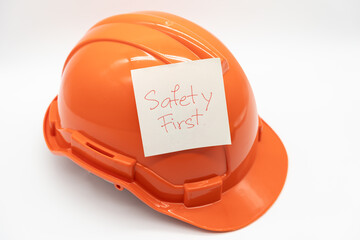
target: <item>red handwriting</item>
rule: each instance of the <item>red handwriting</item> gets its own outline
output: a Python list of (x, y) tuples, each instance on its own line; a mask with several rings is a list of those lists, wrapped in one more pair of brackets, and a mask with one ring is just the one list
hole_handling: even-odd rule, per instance
[(156, 106), (152, 108), (150, 108), (150, 110), (154, 110), (159, 104), (159, 102), (155, 99), (148, 99), (147, 97), (150, 93), (154, 92), (152, 93), (156, 94), (156, 91), (154, 90), (149, 91), (145, 96), (144, 99), (149, 101), (153, 101), (156, 102)]
[(154, 110), (158, 108), (159, 106), (162, 108), (168, 108), (166, 107), (172, 108), (176, 106), (184, 107), (189, 105), (190, 103), (195, 104), (199, 101), (203, 100), (207, 103), (206, 107), (206, 111), (208, 110), (212, 97), (213, 93), (211, 92), (210, 91), (208, 99), (202, 91), (201, 96), (200, 96), (196, 93), (194, 93), (193, 87), (194, 86), (190, 85), (190, 94), (179, 97), (177, 93), (180, 89), (180, 85), (176, 84), (171, 92), (172, 93), (170, 97), (166, 97), (166, 98), (162, 100), (158, 100), (156, 97), (156, 91), (154, 90), (150, 90), (144, 97), (145, 100), (153, 102), (153, 106), (150, 107), (150, 110)]
[[(199, 108), (199, 104), (202, 106), (206, 105), (203, 110), (205, 112), (209, 110), (209, 106), (213, 96), (213, 92), (198, 92), (200, 93), (195, 92), (192, 84), (187, 90), (186, 94), (183, 93), (184, 91), (179, 84), (176, 84), (173, 89), (170, 90), (170, 96), (166, 97), (163, 99), (158, 98), (156, 90), (152, 89), (145, 94), (144, 99), (150, 103), (149, 109), (152, 111), (158, 109), (163, 109), (167, 108), (171, 111), (175, 111), (163, 115), (157, 118), (161, 123), (160, 127), (164, 129), (167, 134), (171, 130), (175, 130), (190, 129), (200, 125), (202, 121), (201, 119), (204, 115), (204, 113), (200, 113)], [(174, 113), (176, 116), (175, 108), (183, 108), (190, 105), (195, 105), (195, 114), (189, 114), (187, 118), (179, 120), (174, 118)]]
[(210, 96), (209, 99), (206, 99), (206, 98), (203, 93), (201, 93), (203, 97), (207, 102), (206, 111), (208, 110), (208, 107), (212, 97), (212, 92), (210, 92)]
[[(158, 120), (162, 121), (162, 123), (161, 127), (164, 128), (167, 133), (168, 133), (170, 127), (174, 129), (176, 129), (180, 130), (185, 127), (186, 128), (192, 128), (198, 125), (199, 125), (199, 117), (204, 115), (198, 112), (198, 110), (197, 108), (195, 114), (185, 120), (178, 121), (174, 121), (173, 114), (171, 113), (164, 115), (158, 118)], [(194, 123), (191, 122), (195, 121), (194, 122)]]

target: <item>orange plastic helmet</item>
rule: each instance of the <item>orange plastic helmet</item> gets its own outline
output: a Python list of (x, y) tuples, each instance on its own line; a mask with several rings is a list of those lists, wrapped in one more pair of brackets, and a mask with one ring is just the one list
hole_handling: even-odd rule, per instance
[[(215, 231), (229, 231), (241, 228), (256, 220), (274, 203), (284, 184), (287, 172), (287, 156), (285, 148), (276, 134), (258, 115), (252, 90), (242, 69), (230, 51), (214, 36), (199, 26), (185, 19), (171, 14), (159, 12), (139, 12), (110, 17), (98, 23), (90, 29), (70, 53), (64, 65), (60, 93), (51, 103), (46, 113), (44, 121), (44, 134), (48, 147), (53, 153), (66, 156), (90, 172), (112, 183), (120, 190), (126, 188), (145, 203), (157, 211), (204, 229)], [(208, 58), (221, 58), (232, 145), (200, 148), (147, 157), (144, 154), (130, 70), (134, 69)]]

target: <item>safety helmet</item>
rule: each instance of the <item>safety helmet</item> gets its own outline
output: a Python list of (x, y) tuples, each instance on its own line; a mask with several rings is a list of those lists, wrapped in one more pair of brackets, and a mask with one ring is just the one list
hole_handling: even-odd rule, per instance
[[(185, 19), (171, 14), (159, 12), (138, 12), (110, 17), (98, 23), (90, 29), (70, 53), (63, 68), (61, 88), (59, 94), (51, 103), (46, 113), (44, 121), (44, 134), (48, 147), (53, 153), (66, 156), (88, 171), (112, 183), (120, 190), (126, 188), (145, 203), (157, 211), (204, 229), (215, 231), (229, 231), (241, 228), (256, 220), (271, 206), (278, 196), (284, 184), (287, 172), (287, 155), (284, 147), (277, 135), (258, 115), (253, 93), (244, 72), (230, 51), (214, 36), (199, 26)], [(203, 59), (220, 57), (222, 69), (232, 145), (199, 148), (147, 157), (144, 154), (130, 70), (160, 65)]]

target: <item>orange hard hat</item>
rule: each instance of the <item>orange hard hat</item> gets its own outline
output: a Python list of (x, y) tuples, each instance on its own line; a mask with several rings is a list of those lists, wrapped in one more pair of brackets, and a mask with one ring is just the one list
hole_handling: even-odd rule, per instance
[[(152, 208), (162, 213), (207, 230), (218, 231), (232, 231), (248, 225), (259, 217), (271, 206), (278, 196), (284, 184), (287, 172), (287, 155), (284, 147), (277, 135), (258, 115), (252, 90), (242, 69), (230, 51), (216, 38), (198, 25), (175, 15), (159, 12), (139, 12), (110, 17), (98, 23), (90, 29), (70, 53), (64, 65), (60, 93), (51, 103), (46, 113), (44, 121), (44, 134), (48, 147), (53, 153), (67, 156), (83, 168), (112, 183), (119, 189), (127, 189)], [(131, 70), (135, 69), (207, 58), (220, 58), (222, 67), (232, 145), (206, 147), (146, 157), (144, 155), (131, 74)]]

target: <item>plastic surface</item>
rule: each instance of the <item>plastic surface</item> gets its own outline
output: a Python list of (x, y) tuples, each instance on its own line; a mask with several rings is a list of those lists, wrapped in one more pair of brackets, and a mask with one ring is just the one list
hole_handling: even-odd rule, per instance
[[(258, 117), (254, 97), (246, 77), (239, 64), (226, 47), (210, 33), (195, 24), (184, 19), (170, 14), (157, 12), (143, 12), (116, 16), (105, 19), (91, 28), (74, 48), (65, 62), (60, 92), (50, 105), (44, 120), (44, 135), (49, 149), (54, 153), (67, 156), (82, 167), (114, 184), (119, 190), (126, 188), (155, 210), (202, 228), (214, 231), (228, 231), (238, 229), (252, 222), (264, 213), (277, 198), (285, 181), (287, 170), (287, 158), (285, 149), (280, 140), (267, 124)], [(149, 157), (144, 156), (130, 72), (131, 69), (209, 58), (221, 58), (232, 142), (231, 146), (219, 146), (195, 149)]]

